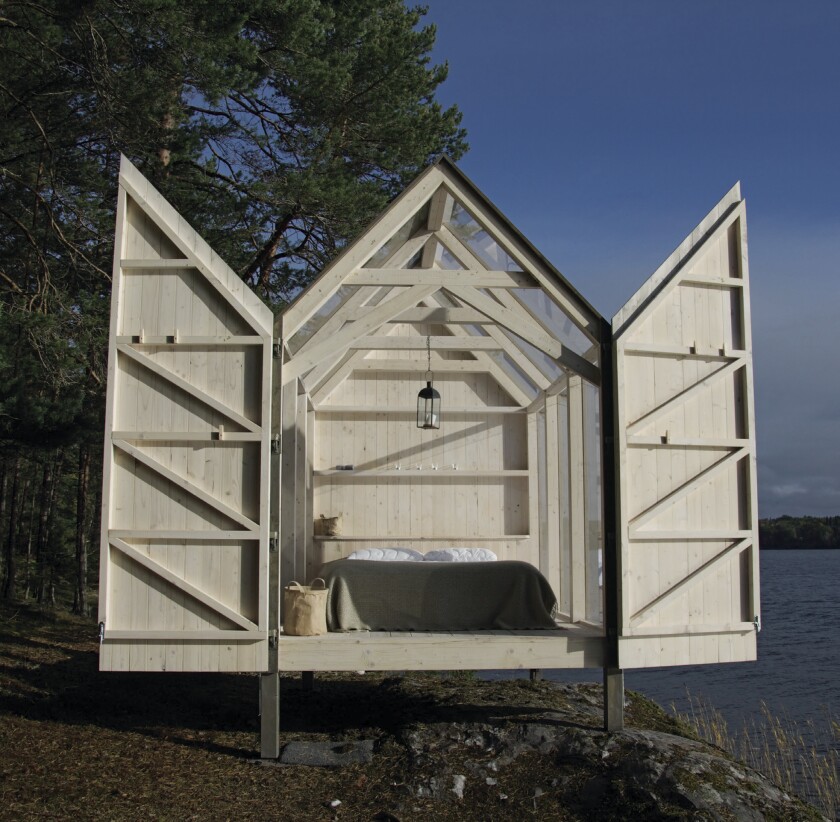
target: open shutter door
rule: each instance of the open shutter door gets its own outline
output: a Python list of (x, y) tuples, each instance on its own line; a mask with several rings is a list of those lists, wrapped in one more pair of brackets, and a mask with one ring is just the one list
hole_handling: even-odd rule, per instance
[(102, 536), (100, 563), (100, 620), (104, 625), (99, 667), (103, 670), (160, 671), (263, 671), (267, 668), (268, 626), (267, 586), (270, 435), (270, 392), (273, 315), (124, 157), (121, 166), (113, 274), (103, 487)]
[(749, 295), (744, 202), (736, 185), (612, 321), (615, 353), (620, 564), (619, 667), (626, 668), (755, 660), (759, 607), (756, 481)]

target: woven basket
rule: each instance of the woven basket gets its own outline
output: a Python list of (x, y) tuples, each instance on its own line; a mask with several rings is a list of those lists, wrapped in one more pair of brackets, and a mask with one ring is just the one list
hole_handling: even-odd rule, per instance
[(340, 536), (342, 532), (342, 514), (332, 517), (326, 517), (322, 514), (319, 518), (314, 521), (314, 536)]
[(313, 636), (327, 633), (326, 614), (326, 604), (328, 591), (324, 579), (316, 578), (309, 587), (293, 581), (283, 589), (283, 628), (284, 634), (294, 636)]

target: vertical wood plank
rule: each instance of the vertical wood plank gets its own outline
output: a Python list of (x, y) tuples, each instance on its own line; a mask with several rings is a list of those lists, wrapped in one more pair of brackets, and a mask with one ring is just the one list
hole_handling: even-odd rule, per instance
[(558, 420), (558, 399), (556, 395), (546, 397), (545, 415), (546, 423), (546, 486), (547, 498), (546, 521), (546, 564), (545, 575), (557, 595), (561, 610), (568, 611), (568, 604), (562, 601), (560, 573), (560, 489), (559, 485), (560, 469), (559, 459), (560, 447), (560, 436)]
[(586, 593), (585, 580), (586, 558), (586, 529), (585, 492), (587, 485), (584, 454), (583, 391), (581, 378), (577, 375), (569, 377), (568, 390), (568, 444), (569, 452), (568, 479), (570, 498), (570, 598), (569, 611), (572, 623), (586, 618)]

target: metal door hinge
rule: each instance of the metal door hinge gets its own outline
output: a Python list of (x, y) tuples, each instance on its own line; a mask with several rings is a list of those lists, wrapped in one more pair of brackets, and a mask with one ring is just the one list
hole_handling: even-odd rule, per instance
[(273, 357), (275, 359), (282, 359), (282, 341), (278, 341), (273, 343), (272, 347)]
[(277, 532), (272, 532), (269, 536), (269, 551), (273, 553), (277, 552), (279, 545), (279, 538)]
[(269, 642), (269, 648), (273, 650), (278, 648), (278, 631), (275, 629), (269, 632), (268, 640)]
[(98, 637), (100, 645), (103, 644), (105, 636), (105, 622), (103, 621), (98, 624)]
[(760, 632), (761, 630), (761, 623), (760, 616), (756, 615), (754, 618), (753, 622), (755, 629), (756, 633)]
[(281, 454), (281, 439), (279, 434), (273, 434), (271, 440), (271, 454)]

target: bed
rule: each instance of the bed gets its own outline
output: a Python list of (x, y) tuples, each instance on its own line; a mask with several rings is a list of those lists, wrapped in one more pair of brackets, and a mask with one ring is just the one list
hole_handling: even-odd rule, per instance
[(557, 603), (551, 587), (538, 569), (528, 563), (519, 561), (479, 562), (396, 562), (341, 559), (325, 565), (320, 574), (329, 588), (327, 603), (327, 627), (330, 632), (365, 631), (449, 631), (554, 629)]

